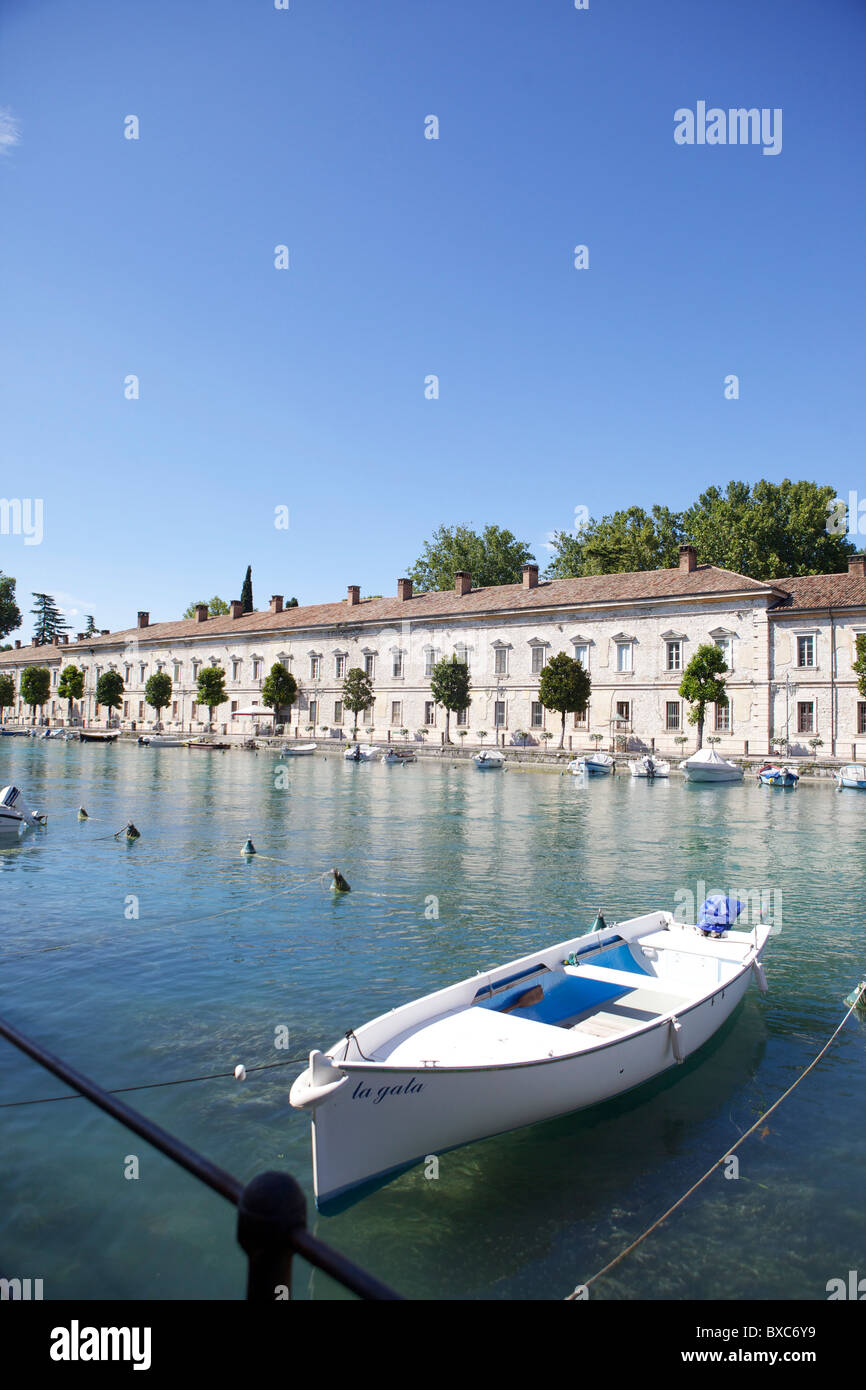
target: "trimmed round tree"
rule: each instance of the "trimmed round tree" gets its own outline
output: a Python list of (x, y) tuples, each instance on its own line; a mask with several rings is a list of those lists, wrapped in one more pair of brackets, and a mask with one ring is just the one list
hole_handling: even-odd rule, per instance
[(275, 710), (277, 722), (281, 722), (280, 711), (287, 706), (290, 711), (297, 698), (298, 692), (297, 681), (291, 672), (281, 663), (277, 662), (272, 667), (262, 686), (262, 698), (264, 705)]
[(203, 667), (199, 673), (197, 681), (196, 703), (205, 705), (209, 712), (209, 725), (213, 723), (214, 710), (224, 703), (227, 697), (225, 687), (225, 673), (220, 666)]
[(583, 713), (586, 709), (591, 693), (591, 678), (580, 661), (561, 652), (549, 659), (542, 672), (539, 685), (539, 699), (545, 708), (561, 713), (561, 734), (558, 746), (561, 750), (564, 746), (566, 713)]
[(152, 674), (148, 679), (145, 686), (144, 695), (146, 703), (155, 710), (157, 726), (159, 724), (162, 710), (168, 706), (171, 700), (173, 688), (172, 678), (165, 671), (159, 671)]
[(728, 669), (722, 650), (713, 643), (700, 645), (685, 669), (678, 692), (691, 706), (688, 713), (689, 722), (697, 726), (697, 744), (699, 750), (702, 746), (706, 706), (710, 704), (726, 706), (728, 702), (723, 675)]
[(112, 710), (121, 707), (124, 693), (124, 682), (118, 671), (110, 670), (103, 673), (99, 678), (96, 685), (96, 703), (98, 707), (103, 706), (108, 709), (108, 722), (110, 726)]
[(460, 662), (455, 655), (450, 658), (445, 657), (434, 665), (431, 678), (431, 692), (433, 699), (446, 710), (445, 742), (450, 744), (450, 714), (463, 712), (471, 706), (471, 680), (468, 665), (464, 662)]
[(0, 721), (5, 720), (5, 708), (14, 706), (15, 696), (15, 686), (13, 676), (6, 674), (0, 675)]
[(83, 697), (85, 680), (83, 670), (71, 664), (63, 669), (59, 678), (57, 690), (58, 697), (68, 701), (67, 714), (70, 724), (73, 717), (73, 703)]
[(33, 710), (33, 723), (36, 723), (36, 708), (44, 705), (49, 698), (50, 690), (50, 672), (47, 667), (27, 666), (22, 673), (20, 681), (20, 691), (23, 702)]
[(348, 672), (343, 685), (342, 694), (343, 704), (354, 715), (354, 723), (352, 737), (357, 738), (360, 716), (373, 705), (375, 697), (371, 680), (361, 668), (351, 668)]

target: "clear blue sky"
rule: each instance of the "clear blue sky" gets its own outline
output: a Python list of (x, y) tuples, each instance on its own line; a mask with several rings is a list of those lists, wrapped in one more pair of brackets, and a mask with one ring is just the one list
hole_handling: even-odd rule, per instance
[[(23, 611), (35, 589), (60, 595), (74, 625), (83, 611), (111, 629), (132, 625), (139, 607), (168, 620), (196, 598), (237, 597), (249, 562), (258, 607), (275, 591), (309, 602), (343, 597), (347, 583), (388, 594), (440, 522), (509, 526), (546, 562), (548, 534), (571, 526), (577, 505), (597, 515), (634, 503), (684, 506), (713, 481), (807, 476), (864, 495), (864, 147), (866, 143), (866, 8), (861, 0), (595, 0), (582, 12), (570, 0), (292, 1), (287, 13), (268, 0), (0, 1), (0, 195), (3, 235), (0, 359), (2, 496), (44, 498), (45, 538), (39, 547), (0, 535), (0, 569), (16, 577)], [(783, 151), (674, 144), (674, 110), (698, 104), (783, 109)], [(573, 269), (575, 244), (590, 246), (590, 270)], [(273, 269), (274, 246), (290, 246), (290, 270)], [(140, 140), (123, 139), (124, 117), (140, 117)], [(141, 399), (124, 400), (124, 378), (139, 375)], [(740, 400), (724, 399), (726, 374), (740, 376)], [(290, 506), (289, 531), (274, 529), (274, 507)], [(426, 375), (439, 375), (440, 399), (424, 399)], [(425, 116), (439, 118), (440, 140), (424, 139)]]

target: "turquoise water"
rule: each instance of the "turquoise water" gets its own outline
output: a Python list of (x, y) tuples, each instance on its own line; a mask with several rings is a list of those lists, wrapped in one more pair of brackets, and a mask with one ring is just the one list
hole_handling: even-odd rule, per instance
[[(619, 1102), (444, 1154), (435, 1181), (419, 1167), (335, 1218), (314, 1213), (308, 1120), (287, 1104), (289, 1086), (303, 1064), (134, 1093), (125, 1099), (243, 1180), (273, 1166), (292, 1170), (309, 1194), (311, 1222), (319, 1234), (411, 1298), (561, 1298), (598, 1270), (672, 1204), (795, 1079), (842, 1019), (843, 997), (866, 972), (866, 936), (861, 913), (866, 796), (817, 784), (785, 792), (746, 784), (722, 787), (522, 773), (477, 773), (470, 764), (347, 765), (337, 753), (290, 762), (279, 786), (274, 756), (3, 739), (0, 743), (0, 785), (15, 781), (50, 823), (0, 854), (0, 1013), (109, 1089), (297, 1059), (392, 1006), (589, 926), (600, 906), (609, 921), (674, 904), (701, 888), (768, 892), (778, 926), (765, 958), (770, 994), (751, 991), (735, 1017), (698, 1058)], [(62, 1084), (0, 1042), (0, 1239), (4, 1275), (43, 1278), (46, 1298), (235, 1298), (243, 1295), (245, 1271), (230, 1206), (83, 1100), (11, 1107), (9, 1102), (60, 1095)], [(715, 1174), (670, 1221), (592, 1290), (595, 1298), (826, 1298), (825, 1283), (863, 1265), (864, 1026), (855, 1016), (822, 1063), (741, 1150), (738, 1180)], [(297, 1296), (340, 1297), (333, 1283), (298, 1263)], [(354, 889), (342, 898), (325, 891), (321, 877), (336, 865)], [(133, 846), (112, 837), (131, 818), (143, 835)], [(250, 834), (261, 854), (246, 862), (239, 851)], [(141, 1162), (137, 1181), (123, 1177), (130, 1154)], [(289, 1030), (289, 1049), (274, 1048), (279, 1029)]]

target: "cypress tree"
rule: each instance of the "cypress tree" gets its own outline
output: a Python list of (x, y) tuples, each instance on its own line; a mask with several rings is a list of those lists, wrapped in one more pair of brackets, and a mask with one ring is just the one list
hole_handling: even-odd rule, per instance
[(242, 588), (240, 598), (243, 613), (250, 613), (254, 611), (251, 571), (251, 566), (248, 566)]

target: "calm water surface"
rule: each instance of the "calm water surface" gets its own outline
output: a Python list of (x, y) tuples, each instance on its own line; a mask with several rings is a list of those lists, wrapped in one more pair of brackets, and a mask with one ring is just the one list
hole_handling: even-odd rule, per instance
[[(337, 1217), (316, 1216), (312, 1202), (309, 1120), (287, 1106), (288, 1087), (303, 1065), (132, 1093), (130, 1103), (245, 1181), (266, 1168), (288, 1168), (303, 1182), (318, 1233), (412, 1298), (561, 1298), (591, 1275), (670, 1206), (793, 1081), (844, 1015), (843, 997), (866, 972), (864, 796), (817, 784), (787, 792), (744, 785), (713, 787), (507, 772), (479, 775), (470, 764), (353, 765), (335, 753), (291, 762), (279, 787), (274, 756), (4, 739), (0, 745), (0, 784), (19, 783), (31, 806), (49, 811), (49, 827), (0, 852), (0, 1007), (4, 1016), (110, 1089), (304, 1057), (387, 1008), (590, 926), (599, 906), (609, 921), (676, 904), (678, 893), (736, 889), (775, 892), (776, 934), (765, 958), (770, 994), (750, 990), (740, 1011), (697, 1059), (620, 1101), (445, 1154), (436, 1181), (417, 1168)], [(46, 1298), (235, 1298), (243, 1295), (245, 1271), (228, 1205), (81, 1099), (12, 1107), (10, 1102), (60, 1095), (64, 1087), (0, 1042), (0, 1247), (4, 1274), (44, 1278)], [(864, 1266), (864, 1025), (854, 1018), (820, 1066), (741, 1150), (738, 1181), (717, 1174), (660, 1230), (593, 1290), (601, 1298), (824, 1298), (827, 1280)], [(341, 1297), (332, 1282), (298, 1264), (298, 1297)], [(354, 889), (338, 899), (323, 889), (322, 875), (336, 864)], [(111, 837), (131, 818), (143, 834), (132, 847)], [(137, 1182), (122, 1176), (130, 1153), (141, 1159)], [(246, 862), (239, 851), (250, 834), (261, 854)], [(291, 1033), (288, 1052), (274, 1050), (281, 1025)]]

